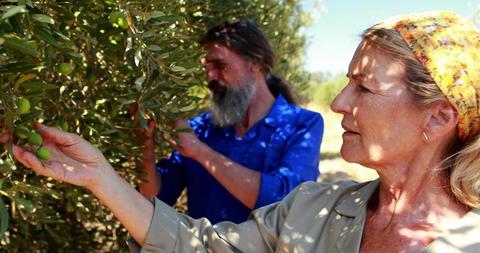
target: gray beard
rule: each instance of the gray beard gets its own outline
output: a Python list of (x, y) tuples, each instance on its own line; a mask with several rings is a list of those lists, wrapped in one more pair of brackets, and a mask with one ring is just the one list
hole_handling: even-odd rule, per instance
[(217, 126), (222, 127), (232, 126), (240, 122), (243, 118), (245, 114), (250, 103), (252, 97), (255, 91), (255, 84), (253, 83), (244, 87), (245, 88), (236, 89), (226, 86), (225, 92), (221, 94), (212, 94), (212, 102), (210, 107), (213, 117), (213, 124)]

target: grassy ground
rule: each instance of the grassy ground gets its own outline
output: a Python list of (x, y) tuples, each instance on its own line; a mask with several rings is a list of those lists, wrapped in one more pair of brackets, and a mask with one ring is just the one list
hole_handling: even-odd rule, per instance
[(321, 113), (324, 119), (325, 128), (324, 129), (324, 135), (321, 150), (321, 157), (320, 166), (321, 175), (318, 181), (335, 181), (347, 179), (351, 179), (360, 182), (371, 180), (378, 177), (377, 172), (359, 165), (346, 162), (341, 158), (339, 153), (342, 142), (342, 136), (343, 130), (341, 127), (341, 122), (342, 116), (331, 111), (314, 104), (310, 104), (305, 107), (311, 110), (316, 111)]

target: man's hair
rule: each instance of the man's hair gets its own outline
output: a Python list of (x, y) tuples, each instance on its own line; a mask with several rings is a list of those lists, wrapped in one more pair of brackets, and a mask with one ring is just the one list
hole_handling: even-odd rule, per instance
[(251, 20), (241, 20), (231, 23), (227, 21), (217, 26), (213, 27), (201, 38), (200, 42), (203, 46), (209, 43), (217, 43), (226, 47), (245, 57), (254, 61), (260, 65), (265, 76), (266, 82), (271, 93), (276, 97), (280, 94), (284, 96), (287, 101), (292, 104), (295, 104), (295, 100), (289, 85), (286, 81), (272, 73), (275, 58), (273, 50), (270, 44), (264, 35), (256, 25)]

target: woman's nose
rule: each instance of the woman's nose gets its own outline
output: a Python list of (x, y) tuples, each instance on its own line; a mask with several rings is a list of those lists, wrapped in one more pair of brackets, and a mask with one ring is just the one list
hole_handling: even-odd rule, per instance
[(350, 105), (351, 101), (351, 96), (353, 96), (353, 94), (351, 91), (351, 85), (347, 84), (334, 99), (332, 102), (330, 106), (331, 110), (337, 113), (339, 113), (344, 114), (349, 112), (351, 107)]

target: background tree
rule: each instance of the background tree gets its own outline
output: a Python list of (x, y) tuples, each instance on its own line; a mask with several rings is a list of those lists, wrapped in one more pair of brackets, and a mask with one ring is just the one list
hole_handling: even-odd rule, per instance
[[(25, 142), (20, 131), (30, 132), (32, 121), (40, 121), (78, 134), (96, 145), (106, 156), (120, 174), (134, 185), (141, 178), (134, 166), (140, 152), (133, 134), (134, 125), (129, 110), (130, 104), (138, 102), (140, 123), (145, 127), (148, 118), (156, 119), (158, 130), (156, 154), (160, 156), (171, 152), (164, 139), (176, 134), (169, 126), (172, 119), (194, 115), (204, 108), (206, 94), (203, 70), (199, 60), (204, 56), (197, 39), (210, 27), (225, 20), (249, 18), (258, 23), (273, 44), (278, 56), (275, 72), (289, 80), (299, 90), (305, 87), (309, 77), (302, 69), (302, 59), (305, 40), (300, 30), (310, 24), (311, 17), (301, 9), (299, 0), (248, 0), (230, 1), (208, 0), (116, 1), (71, 0), (55, 1), (9, 0), (0, 4), (0, 127), (9, 129), (15, 142)], [(2, 252), (57, 252), (124, 251), (126, 232), (89, 192), (37, 176), (14, 161), (7, 148), (0, 153), (0, 231)], [(25, 108), (26, 99), (30, 107)]]
[(331, 103), (337, 94), (345, 87), (348, 82), (348, 78), (347, 78), (345, 73), (334, 74), (327, 72), (316, 72), (311, 74), (311, 79), (310, 84), (307, 89), (301, 91), (307, 100), (317, 105), (324, 111), (328, 111)]

